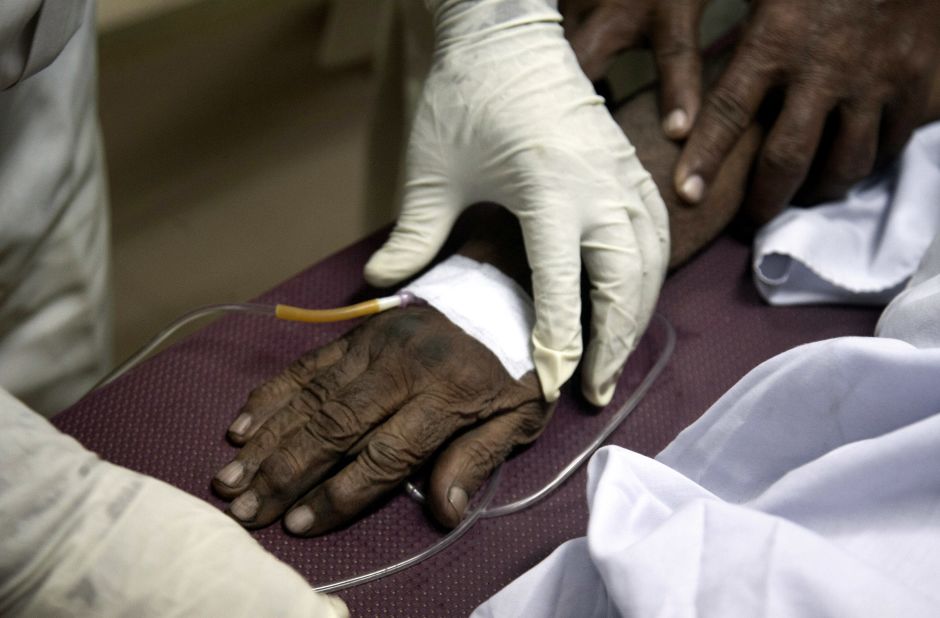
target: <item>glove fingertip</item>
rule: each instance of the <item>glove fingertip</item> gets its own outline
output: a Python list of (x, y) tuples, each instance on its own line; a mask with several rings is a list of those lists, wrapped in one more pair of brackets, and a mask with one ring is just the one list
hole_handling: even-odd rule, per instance
[(616, 390), (617, 378), (620, 376), (618, 372), (606, 379), (598, 380), (594, 379), (585, 372), (582, 382), (582, 392), (585, 398), (593, 405), (600, 407), (608, 405), (613, 398)]
[(406, 259), (402, 256), (389, 255), (391, 252), (384, 248), (376, 252), (369, 260), (364, 267), (363, 272), (364, 277), (369, 284), (376, 287), (385, 288), (399, 283), (419, 271), (426, 262), (412, 259)]
[(537, 338), (533, 335), (533, 360), (539, 379), (544, 398), (549, 402), (555, 402), (560, 396), (560, 389), (574, 373), (581, 356), (580, 335), (576, 339), (579, 344), (568, 349), (556, 350), (541, 344)]

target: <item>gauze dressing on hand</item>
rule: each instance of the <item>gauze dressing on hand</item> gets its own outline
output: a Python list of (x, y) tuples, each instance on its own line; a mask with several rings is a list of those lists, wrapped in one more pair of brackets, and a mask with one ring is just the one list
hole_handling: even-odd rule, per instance
[(406, 291), (425, 301), (443, 314), (458, 327), (482, 343), (495, 354), (509, 374), (515, 379), (534, 369), (530, 343), (530, 335), (534, 321), (534, 308), (531, 299), (515, 281), (494, 267), (460, 255), (454, 255), (439, 264), (406, 287)]

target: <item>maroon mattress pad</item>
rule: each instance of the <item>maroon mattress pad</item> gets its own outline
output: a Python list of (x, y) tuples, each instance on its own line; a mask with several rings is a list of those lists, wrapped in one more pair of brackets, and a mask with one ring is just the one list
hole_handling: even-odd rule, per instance
[[(225, 431), (253, 386), (279, 371), (302, 352), (331, 340), (355, 324), (309, 325), (286, 323), (261, 316), (235, 315), (217, 321), (147, 361), (107, 387), (94, 392), (55, 418), (56, 425), (108, 460), (164, 480), (223, 509), (226, 504), (210, 491), (210, 478), (236, 451), (225, 439)], [(759, 298), (750, 280), (748, 247), (728, 238), (722, 238), (668, 278), (657, 309), (678, 333), (675, 352), (659, 379), (626, 421), (608, 441), (652, 457), (749, 370), (766, 359), (796, 345), (836, 336), (872, 334), (878, 311), (845, 307), (768, 308)], [(545, 557), (562, 542), (586, 533), (585, 472), (583, 468), (548, 499), (517, 515), (482, 520), (452, 547), (407, 571), (339, 593), (355, 615), (410, 616), (466, 616), (473, 608)], [(252, 533), (257, 540), (317, 586), (398, 561), (428, 546), (444, 534), (413, 500), (398, 493), (354, 525), (319, 538), (301, 539), (287, 535), (279, 524)], [(506, 463), (494, 505), (520, 497), (548, 479), (582, 448), (643, 377), (664, 347), (664, 330), (654, 325), (629, 362), (613, 405), (600, 412), (588, 406), (570, 382), (548, 429), (538, 442)], [(369, 296), (361, 277), (362, 264), (385, 237), (384, 231), (355, 244), (275, 287), (257, 300), (315, 307), (337, 306)]]

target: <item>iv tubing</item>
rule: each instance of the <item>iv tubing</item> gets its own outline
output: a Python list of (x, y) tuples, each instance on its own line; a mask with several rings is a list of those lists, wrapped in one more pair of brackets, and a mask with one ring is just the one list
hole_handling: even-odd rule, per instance
[(501, 468), (497, 468), (491, 477), (478, 507), (470, 511), (464, 518), (459, 525), (439, 540), (415, 555), (388, 566), (332, 583), (313, 587), (315, 591), (322, 593), (330, 593), (377, 580), (411, 567), (433, 556), (447, 548), (465, 534), (479, 519), (494, 496), (498, 487)]
[(109, 384), (123, 375), (138, 364), (177, 331), (192, 321), (220, 313), (248, 313), (270, 315), (282, 320), (312, 323), (323, 323), (343, 321), (374, 314), (390, 309), (418, 303), (419, 301), (411, 292), (402, 291), (394, 295), (373, 299), (353, 305), (331, 309), (307, 309), (283, 304), (269, 305), (254, 303), (238, 303), (209, 305), (187, 312), (172, 322), (130, 357), (113, 370), (92, 387), (89, 392), (96, 390)]
[[(575, 473), (632, 412), (664, 369), (672, 355), (676, 340), (675, 330), (665, 318), (656, 313), (655, 317), (667, 332), (665, 345), (653, 366), (635, 390), (615, 413), (596, 437), (546, 485), (524, 498), (491, 508), (490, 504), (498, 488), (502, 467), (495, 470), (477, 507), (471, 508), (457, 527), (434, 543), (415, 555), (388, 566), (342, 580), (314, 587), (317, 592), (330, 593), (373, 581), (409, 568), (444, 550), (460, 538), (481, 519), (499, 517), (515, 513), (530, 507), (547, 497)], [(217, 304), (198, 308), (183, 315), (166, 327), (139, 350), (97, 383), (90, 391), (106, 386), (134, 367), (183, 326), (195, 320), (220, 313), (248, 313), (272, 316), (284, 320), (318, 323), (341, 321), (374, 314), (396, 307), (403, 307), (420, 302), (411, 292), (403, 291), (395, 295), (335, 309), (306, 309), (284, 305), (268, 305), (252, 303)], [(404, 488), (407, 494), (419, 503), (426, 499), (412, 483), (406, 482)]]
[(548, 483), (540, 489), (524, 498), (491, 508), (487, 506), (482, 513), (482, 518), (493, 518), (515, 513), (530, 507), (547, 497), (575, 473), (621, 424), (643, 399), (670, 359), (675, 348), (676, 334), (671, 324), (661, 314), (655, 314), (654, 318), (660, 322), (666, 331), (666, 341), (663, 349), (653, 366), (641, 382), (624, 403), (613, 415), (608, 423), (588, 446), (583, 450)]
[[(404, 560), (371, 572), (323, 585), (314, 587), (317, 592), (331, 593), (373, 581), (413, 566), (443, 550), (455, 541), (480, 519), (499, 517), (515, 513), (530, 507), (547, 497), (573, 475), (633, 411), (665, 368), (673, 353), (676, 341), (676, 331), (665, 317), (655, 313), (654, 318), (665, 328), (666, 341), (655, 363), (635, 390), (617, 410), (596, 437), (548, 483), (528, 496), (510, 503), (491, 508), (489, 506), (495, 492), (502, 465), (494, 472), (479, 507), (467, 514), (458, 527), (424, 550)], [(411, 482), (405, 482), (405, 492), (417, 502), (425, 502), (423, 494)]]

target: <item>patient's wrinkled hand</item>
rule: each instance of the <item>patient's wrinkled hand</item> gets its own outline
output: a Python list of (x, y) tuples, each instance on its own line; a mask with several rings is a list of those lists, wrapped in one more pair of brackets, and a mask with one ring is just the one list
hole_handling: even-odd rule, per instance
[(305, 354), (280, 375), (256, 388), (229, 430), (230, 439), (244, 448), (214, 477), (213, 486), (222, 497), (233, 498), (230, 514), (247, 527), (267, 526), (284, 514), (287, 530), (300, 535), (317, 535), (348, 522), (397, 486), (442, 447), (432, 470), (428, 499), (432, 513), (442, 524), (452, 527), (458, 524), (469, 499), (515, 446), (529, 443), (541, 433), (552, 410), (543, 400), (534, 372), (514, 381), (494, 354), (430, 306), (414, 306), (378, 314), (335, 342)]
[(898, 153), (914, 129), (930, 117), (928, 103), (940, 53), (940, 4), (934, 0), (756, 0), (732, 61), (707, 98), (677, 166), (674, 180), (681, 197), (692, 204), (702, 202), (725, 158), (762, 109), (774, 122), (757, 159), (745, 207), (755, 220), (769, 220), (787, 205), (805, 179), (816, 185), (819, 198), (836, 198), (871, 172), (878, 159), (886, 160)]

